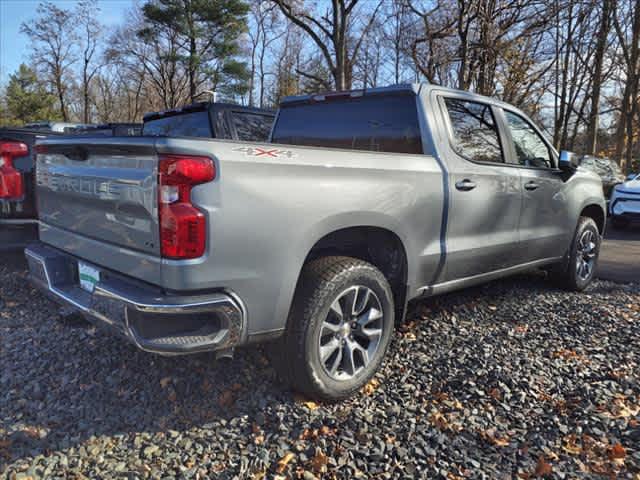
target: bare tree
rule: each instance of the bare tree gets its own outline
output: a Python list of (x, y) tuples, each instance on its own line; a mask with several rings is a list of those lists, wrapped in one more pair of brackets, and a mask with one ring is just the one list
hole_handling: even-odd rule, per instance
[(90, 92), (91, 82), (102, 66), (102, 65), (96, 62), (96, 55), (101, 39), (102, 28), (100, 24), (96, 19), (100, 11), (96, 0), (83, 0), (78, 4), (76, 14), (76, 20), (79, 30), (79, 43), (81, 51), (82, 88), (82, 117), (84, 123), (89, 123), (91, 119), (90, 111), (91, 107)]
[(33, 58), (34, 64), (44, 74), (56, 93), (59, 104), (60, 113), (64, 121), (69, 121), (67, 93), (69, 87), (68, 78), (71, 74), (71, 67), (78, 60), (73, 48), (77, 39), (75, 29), (73, 12), (60, 8), (49, 2), (39, 4), (36, 13), (36, 18), (21, 25), (21, 32), (26, 34), (30, 39), (34, 47)]
[[(360, 0), (332, 0), (332, 6), (323, 13), (313, 12), (306, 8), (303, 2), (297, 2), (293, 0), (272, 0), (278, 5), (285, 16), (294, 24), (303, 30), (311, 39), (319, 49), (332, 75), (334, 86), (337, 90), (351, 89), (353, 73), (353, 67), (359, 54), (362, 43), (375, 19), (383, 0), (379, 0), (374, 8), (367, 12), (365, 8), (361, 9), (358, 16), (363, 24), (356, 36), (354, 21), (354, 11)], [(300, 71), (301, 74), (313, 80), (320, 80), (308, 72)]]
[(640, 0), (620, 0), (620, 11), (631, 12), (624, 18), (620, 15), (615, 16), (613, 21), (621, 52), (624, 76), (624, 85), (616, 136), (616, 157), (620, 162), (622, 168), (628, 171), (632, 168), (634, 135), (634, 120), (638, 115), (639, 106), (640, 58)]
[(267, 57), (274, 44), (286, 34), (286, 30), (282, 26), (282, 20), (276, 5), (266, 0), (259, 0), (251, 6), (250, 15), (252, 26), (248, 33), (252, 47), (250, 67), (249, 105), (253, 106), (257, 102), (260, 107), (265, 107), (266, 83), (266, 77), (273, 72), (268, 72)]

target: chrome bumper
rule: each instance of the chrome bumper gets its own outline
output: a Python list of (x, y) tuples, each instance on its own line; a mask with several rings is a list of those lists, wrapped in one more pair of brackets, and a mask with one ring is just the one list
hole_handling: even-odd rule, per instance
[(92, 323), (109, 327), (124, 336), (142, 350), (167, 355), (175, 355), (229, 349), (243, 342), (245, 330), (245, 315), (240, 301), (226, 291), (202, 295), (168, 295), (155, 288), (102, 268), (100, 281), (96, 284), (93, 293), (80, 288), (78, 277), (77, 259), (61, 251), (39, 242), (28, 246), (25, 250), (32, 282), (55, 300), (84, 314)]

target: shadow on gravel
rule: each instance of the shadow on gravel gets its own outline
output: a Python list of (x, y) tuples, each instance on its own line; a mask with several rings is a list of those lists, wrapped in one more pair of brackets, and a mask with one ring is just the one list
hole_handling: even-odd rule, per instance
[[(530, 469), (542, 451), (536, 436), (553, 437), (556, 427), (548, 418), (549, 402), (530, 405), (538, 383), (548, 386), (549, 397), (578, 389), (571, 381), (552, 386), (567, 374), (562, 365), (554, 373), (555, 351), (562, 351), (565, 342), (580, 336), (590, 343), (599, 330), (592, 325), (583, 330), (578, 315), (591, 309), (609, 309), (601, 300), (585, 306), (579, 302), (585, 297), (556, 290), (539, 274), (517, 277), (415, 303), (407, 325), (401, 327), (379, 379), (370, 392), (341, 404), (320, 406), (297, 398), (279, 384), (261, 348), (242, 348), (233, 360), (215, 361), (213, 355), (168, 358), (142, 353), (118, 338), (87, 325), (72, 327), (55, 320), (57, 307), (26, 284), (25, 265), (14, 259), (0, 265), (0, 471), (25, 471), (44, 475), (75, 470), (91, 477), (106, 471), (145, 475), (158, 469), (191, 476), (203, 464), (211, 478), (227, 478), (256, 470), (277, 471), (277, 462), (293, 449), (299, 468), (312, 468), (320, 447), (330, 458), (324, 467), (343, 472), (342, 478), (350, 478), (358, 471), (387, 471), (395, 460), (397, 470), (409, 479), (431, 469), (428, 458), (462, 457), (445, 461), (446, 471), (480, 468), (486, 472), (516, 472), (518, 468)], [(493, 423), (515, 439), (505, 466), (495, 466), (496, 445), (485, 438)], [(588, 290), (588, 298), (601, 299), (620, 292), (620, 285), (598, 282)], [(465, 410), (449, 415), (438, 398), (459, 398)], [(480, 405), (494, 402), (500, 417), (481, 418)], [(524, 440), (533, 450), (532, 455), (514, 454)], [(285, 462), (282, 472), (294, 474)], [(528, 328), (541, 334), (529, 337)], [(494, 458), (485, 469), (484, 459)], [(464, 417), (467, 423), (453, 427)], [(514, 397), (513, 405), (502, 399)], [(466, 453), (469, 444), (478, 444)], [(538, 371), (550, 367), (551, 373)]]

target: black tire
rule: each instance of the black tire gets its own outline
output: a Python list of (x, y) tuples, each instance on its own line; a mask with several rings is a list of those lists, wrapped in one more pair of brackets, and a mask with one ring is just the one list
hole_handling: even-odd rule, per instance
[[(560, 266), (553, 270), (553, 275), (559, 286), (572, 291), (582, 291), (590, 284), (594, 277), (599, 255), (601, 243), (601, 237), (597, 226), (594, 220), (588, 217), (580, 217), (568, 254), (568, 259)], [(581, 240), (587, 236), (593, 241), (588, 243), (594, 243), (593, 252), (593, 261), (587, 275), (585, 270), (579, 270), (578, 260), (586, 258), (586, 254), (582, 253), (582, 248)]]
[(621, 230), (627, 228), (629, 224), (630, 223), (628, 219), (621, 218), (617, 217), (613, 217), (611, 221), (611, 226), (615, 229)]
[[(392, 290), (383, 274), (371, 264), (354, 258), (337, 256), (330, 256), (311, 261), (303, 267), (302, 275), (295, 294), (285, 333), (272, 347), (273, 360), (280, 377), (295, 390), (311, 398), (323, 401), (337, 401), (351, 396), (367, 383), (378, 370), (391, 340), (394, 324), (394, 307)], [(353, 306), (357, 304), (360, 293), (381, 307), (382, 315), (375, 321), (382, 333), (376, 337), (375, 345), (371, 344), (374, 352), (366, 364), (364, 354), (343, 356), (356, 350), (344, 347), (346, 342), (350, 345), (355, 344), (354, 337), (359, 341), (363, 341), (356, 328), (347, 332), (335, 333), (326, 330), (331, 315), (350, 326), (357, 325), (357, 316), (336, 315), (335, 304), (343, 305), (351, 300), (343, 300), (347, 294), (353, 294)], [(345, 361), (351, 367), (355, 364), (358, 356), (361, 361), (358, 374), (352, 367), (353, 374), (351, 378), (335, 379), (326, 364), (339, 364), (333, 375), (349, 375), (346, 368), (341, 374), (340, 370)], [(326, 338), (341, 345), (334, 355), (322, 361), (320, 355), (322, 343)], [(363, 307), (362, 319), (365, 307), (372, 319), (377, 309), (369, 309), (368, 304)], [(339, 339), (341, 335), (349, 334), (348, 338)]]

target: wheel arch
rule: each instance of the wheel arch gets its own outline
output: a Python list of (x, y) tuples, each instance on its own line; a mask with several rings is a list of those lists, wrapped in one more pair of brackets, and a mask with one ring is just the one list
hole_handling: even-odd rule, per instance
[(393, 292), (396, 311), (396, 321), (401, 321), (406, 311), (407, 295), (408, 291), (409, 265), (407, 249), (401, 237), (391, 229), (379, 226), (367, 225), (341, 227), (321, 235), (309, 249), (299, 271), (296, 288), (301, 277), (304, 265), (317, 258), (332, 255), (338, 255), (356, 258), (370, 263), (380, 270), (389, 282)]
[(592, 203), (583, 207), (580, 213), (580, 217), (585, 217), (592, 218), (595, 222), (598, 228), (600, 235), (604, 234), (606, 222), (606, 214), (603, 208), (598, 204)]

